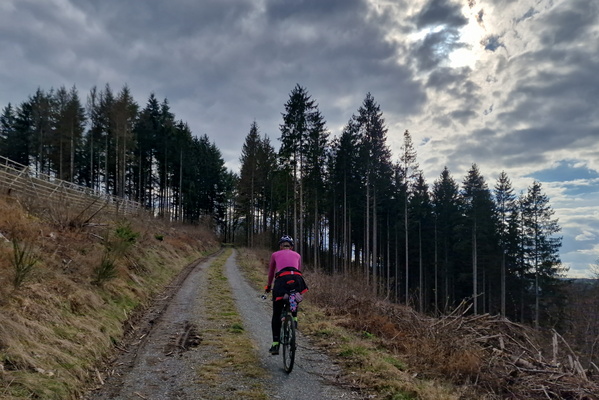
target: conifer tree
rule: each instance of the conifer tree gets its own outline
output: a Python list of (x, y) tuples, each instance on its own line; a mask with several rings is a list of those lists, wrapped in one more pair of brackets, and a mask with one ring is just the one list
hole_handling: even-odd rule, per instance
[(495, 199), (498, 227), (497, 225), (501, 250), (501, 272), (500, 283), (501, 297), (500, 312), (502, 316), (506, 316), (506, 308), (507, 288), (506, 283), (508, 274), (513, 269), (509, 267), (515, 265), (512, 261), (517, 251), (517, 239), (514, 235), (514, 228), (513, 221), (517, 220), (517, 210), (516, 197), (510, 180), (504, 170), (502, 171), (497, 181), (495, 188)]
[(238, 203), (239, 211), (243, 217), (245, 227), (246, 239), (246, 243), (249, 247), (254, 245), (254, 235), (256, 232), (255, 226), (256, 222), (256, 207), (257, 203), (256, 198), (257, 194), (258, 167), (259, 147), (260, 137), (257, 123), (254, 121), (251, 126), (248, 134), (245, 139), (242, 149), (240, 160), (240, 178), (238, 184)]
[(381, 213), (381, 200), (390, 194), (392, 182), (392, 171), (391, 154), (386, 142), (386, 135), (387, 131), (380, 107), (375, 101), (371, 94), (367, 93), (366, 97), (358, 110), (358, 114), (353, 116), (359, 139), (359, 160), (358, 165), (363, 181), (364, 189), (365, 219), (364, 224), (365, 230), (363, 260), (365, 274), (368, 284), (371, 270), (372, 270), (372, 287), (376, 293), (378, 287), (378, 275), (381, 268), (378, 250), (379, 226), (379, 217)]
[(330, 198), (328, 219), (332, 224), (330, 231), (331, 237), (329, 241), (333, 247), (333, 264), (336, 265), (336, 260), (341, 259), (344, 274), (348, 272), (350, 261), (354, 256), (351, 249), (358, 249), (357, 243), (361, 237), (356, 233), (360, 224), (359, 220), (361, 204), (360, 198), (362, 178), (359, 174), (357, 165), (359, 161), (357, 148), (359, 141), (357, 126), (351, 118), (339, 138), (333, 141), (328, 163), (329, 193), (326, 197)]
[(554, 217), (554, 210), (550, 207), (548, 197), (543, 193), (540, 181), (533, 181), (522, 201), (522, 214), (524, 241), (524, 256), (527, 267), (534, 277), (534, 325), (538, 330), (540, 323), (541, 295), (547, 300), (559, 290), (559, 283), (557, 279), (563, 271), (559, 257), (559, 250), (563, 238), (554, 236), (561, 230), (558, 224), (558, 220)]
[(462, 200), (457, 182), (453, 179), (447, 167), (445, 167), (440, 176), (433, 185), (432, 199), (435, 217), (435, 274), (434, 283), (435, 291), (435, 307), (437, 311), (444, 311), (450, 305), (457, 301), (455, 287), (456, 283), (458, 251), (457, 244), (460, 240), (460, 234), (463, 230)]
[(84, 142), (83, 158), (84, 166), (81, 167), (81, 176), (85, 185), (95, 190), (100, 190), (100, 179), (102, 167), (101, 157), (102, 139), (103, 132), (102, 123), (102, 117), (100, 107), (100, 102), (102, 93), (94, 86), (90, 91), (87, 97), (86, 112), (88, 119), (88, 129), (84, 136), (83, 142)]
[(39, 173), (50, 175), (52, 166), (49, 157), (52, 150), (52, 142), (54, 138), (55, 130), (55, 119), (54, 92), (52, 89), (47, 93), (40, 88), (38, 88), (35, 94), (29, 100), (31, 111), (31, 148), (36, 170)]
[(405, 301), (407, 305), (409, 302), (410, 275), (409, 260), (409, 219), (408, 206), (411, 186), (419, 174), (419, 167), (416, 159), (417, 155), (413, 145), (410, 133), (407, 129), (404, 133), (404, 140), (401, 149), (399, 168), (399, 187), (403, 200), (404, 209), (403, 214), (404, 229), (405, 249)]
[(410, 199), (409, 209), (410, 219), (416, 235), (414, 235), (418, 257), (418, 282), (417, 291), (419, 312), (425, 312), (425, 303), (428, 304), (429, 297), (428, 288), (428, 283), (430, 276), (426, 273), (431, 269), (424, 266), (431, 265), (430, 252), (425, 251), (425, 249), (430, 249), (434, 243), (434, 225), (432, 215), (432, 206), (428, 186), (425, 181), (423, 173), (420, 172), (415, 181)]
[[(495, 263), (497, 252), (495, 214), (494, 205), (490, 191), (476, 164), (473, 165), (463, 183), (464, 210), (468, 221), (468, 230), (470, 231), (471, 265), (473, 308), (475, 315), (481, 311), (486, 312), (490, 299), (487, 289), (487, 283), (496, 281), (495, 277), (497, 270)], [(483, 298), (482, 308), (478, 306), (481, 294)]]
[(15, 150), (16, 146), (14, 146), (17, 140), (16, 133), (16, 117), (15, 110), (10, 102), (2, 111), (0, 118), (0, 155), (13, 160), (22, 159)]
[[(293, 234), (296, 240), (296, 249), (305, 256), (307, 260), (313, 261), (316, 254), (315, 241), (311, 241), (313, 253), (312, 260), (304, 251), (303, 247), (307, 240), (313, 239), (316, 235), (310, 221), (314, 221), (314, 213), (318, 213), (319, 205), (309, 216), (306, 201), (306, 193), (319, 193), (318, 185), (322, 186), (322, 167), (324, 147), (328, 133), (324, 127), (325, 123), (316, 103), (304, 88), (298, 84), (292, 91), (286, 104), (283, 116), (283, 122), (280, 126), (281, 136), (281, 147), (279, 151), (280, 162), (284, 167), (289, 166), (292, 172), (294, 188), (293, 213)], [(307, 233), (308, 228), (312, 233)], [(306, 223), (306, 230), (303, 228)]]
[(65, 180), (80, 183), (84, 183), (80, 177), (81, 172), (82, 140), (86, 122), (85, 112), (81, 104), (77, 90), (74, 86), (69, 91), (63, 86), (57, 90), (55, 95), (56, 115), (56, 131), (53, 154), (51, 158), (55, 169), (59, 178)]
[(160, 119), (160, 105), (153, 92), (149, 97), (145, 107), (139, 114), (135, 128), (134, 127), (136, 142), (136, 161), (133, 167), (134, 180), (137, 188), (135, 199), (149, 209), (154, 209), (155, 205), (154, 196), (159, 177), (155, 174), (157, 159), (156, 155), (158, 146), (156, 141), (160, 135), (161, 124)]

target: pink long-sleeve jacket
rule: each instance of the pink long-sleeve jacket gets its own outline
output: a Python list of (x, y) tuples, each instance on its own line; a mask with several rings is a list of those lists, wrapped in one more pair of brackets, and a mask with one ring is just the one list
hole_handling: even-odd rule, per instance
[(270, 287), (273, 281), (275, 274), (284, 268), (289, 267), (293, 267), (301, 271), (301, 258), (300, 254), (290, 249), (283, 249), (272, 253), (269, 265), (268, 280), (268, 287)]

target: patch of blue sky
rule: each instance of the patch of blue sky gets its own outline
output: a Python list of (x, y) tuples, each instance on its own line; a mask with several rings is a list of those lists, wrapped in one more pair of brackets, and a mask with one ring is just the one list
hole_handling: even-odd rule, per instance
[(579, 166), (576, 162), (563, 160), (558, 163), (555, 167), (535, 172), (527, 176), (542, 182), (561, 182), (581, 180), (594, 180), (597, 189), (599, 192), (599, 172), (588, 168), (585, 166)]

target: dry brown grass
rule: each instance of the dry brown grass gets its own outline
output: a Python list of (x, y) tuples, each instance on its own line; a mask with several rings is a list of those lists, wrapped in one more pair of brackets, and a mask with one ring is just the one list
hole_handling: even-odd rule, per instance
[[(472, 316), (463, 308), (458, 308), (452, 315), (436, 318), (417, 313), (413, 309), (373, 297), (372, 289), (363, 284), (362, 275), (350, 276), (330, 276), (318, 271), (310, 271), (304, 274), (310, 289), (302, 306), (304, 311), (300, 317), (302, 332), (310, 335), (315, 343), (325, 349), (343, 365), (352, 384), (365, 390), (373, 390), (378, 397), (393, 399), (541, 399), (551, 398), (598, 399), (599, 385), (576, 367), (576, 357), (563, 345), (556, 361), (546, 359), (543, 354), (552, 354), (545, 348), (542, 336), (530, 328), (495, 316), (486, 315)], [(257, 284), (264, 282), (269, 252), (264, 250), (255, 251), (243, 250), (248, 253), (242, 257)], [(255, 262), (248, 262), (252, 254)]]
[[(73, 210), (52, 216), (53, 209), (30, 200), (25, 210), (19, 202), (9, 198), (0, 198), (0, 314), (0, 398), (12, 400), (30, 398), (53, 399), (76, 399), (98, 366), (111, 352), (123, 335), (123, 323), (133, 311), (143, 306), (171, 280), (189, 261), (219, 246), (213, 234), (205, 229), (171, 224), (142, 215), (130, 219), (116, 218), (98, 213), (88, 224), (78, 225), (64, 222), (78, 213)], [(116, 277), (99, 286), (92, 285), (93, 271), (99, 264), (117, 227), (127, 223), (140, 236), (130, 249), (116, 257)], [(13, 249), (11, 241), (16, 239), (30, 245), (38, 260), (30, 275), (19, 288), (13, 288), (14, 269), (11, 263)]]

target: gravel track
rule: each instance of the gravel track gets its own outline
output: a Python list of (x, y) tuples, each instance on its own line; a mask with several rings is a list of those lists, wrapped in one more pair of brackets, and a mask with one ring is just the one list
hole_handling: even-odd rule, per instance
[[(121, 346), (122, 352), (112, 361), (103, 374), (102, 385), (87, 394), (84, 398), (88, 400), (131, 400), (136, 399), (159, 400), (188, 399), (221, 399), (236, 398), (234, 392), (241, 386), (249, 384), (239, 375), (225, 374), (227, 382), (220, 382), (218, 386), (211, 382), (202, 382), (198, 377), (198, 368), (215, 358), (222, 357), (216, 347), (202, 344), (202, 327), (208, 326), (203, 305), (211, 299), (205, 299), (207, 275), (206, 271), (217, 255), (204, 260), (190, 264), (173, 284), (136, 323), (135, 327)], [(327, 356), (311, 347), (307, 338), (301, 334), (301, 310), (300, 321), (299, 346), (293, 371), (289, 375), (282, 369), (282, 356), (272, 356), (268, 354), (271, 338), (270, 328), (271, 302), (260, 299), (260, 294), (249, 285), (242, 276), (236, 261), (237, 252), (233, 250), (225, 265), (225, 273), (230, 284), (237, 308), (242, 316), (244, 329), (249, 335), (252, 347), (258, 352), (261, 366), (267, 373), (261, 383), (270, 399), (315, 399), (363, 399), (360, 395), (342, 386), (340, 378), (340, 370)]]

